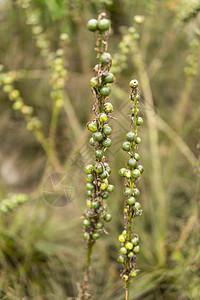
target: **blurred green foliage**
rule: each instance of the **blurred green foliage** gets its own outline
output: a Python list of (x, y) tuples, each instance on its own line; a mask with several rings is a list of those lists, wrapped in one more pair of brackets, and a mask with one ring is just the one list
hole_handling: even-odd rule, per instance
[[(108, 202), (113, 219), (108, 229), (109, 234), (98, 242), (93, 258), (93, 263), (91, 289), (94, 299), (124, 299), (124, 293), (119, 275), (120, 264), (117, 262), (118, 244), (117, 238), (123, 227), (122, 204), (121, 192), (123, 183), (118, 176), (118, 169), (125, 165), (126, 158), (119, 149), (129, 125), (127, 120), (128, 108), (129, 81), (133, 78), (138, 78), (143, 98), (142, 110), (144, 121), (141, 149), (142, 162), (145, 168), (143, 178), (140, 183), (143, 217), (136, 221), (135, 227), (141, 238), (141, 251), (138, 262), (141, 273), (135, 281), (131, 290), (130, 299), (156, 300), (160, 299), (199, 300), (200, 296), (199, 278), (200, 274), (199, 222), (200, 196), (199, 173), (199, 148), (200, 110), (199, 101), (200, 85), (199, 40), (200, 34), (199, 13), (200, 1), (171, 0), (159, 1), (105, 0), (31, 1), (31, 10), (39, 16), (39, 21), (49, 42), (50, 52), (55, 53), (59, 46), (60, 33), (67, 32), (70, 40), (65, 50), (64, 65), (68, 72), (64, 98), (64, 106), (60, 109), (55, 138), (55, 156), (58, 162), (52, 163), (37, 137), (26, 128), (26, 118), (18, 111), (12, 109), (13, 104), (0, 86), (0, 160), (1, 164), (0, 183), (1, 201), (12, 198), (16, 193), (23, 193), (31, 196), (31, 200), (8, 214), (1, 213), (0, 224), (0, 267), (1, 273), (0, 294), (1, 300), (32, 299), (76, 299), (85, 261), (85, 254), (80, 217), (84, 211), (86, 197), (85, 190), (84, 165), (90, 161), (91, 153), (88, 144), (88, 133), (85, 125), (91, 118), (92, 97), (89, 81), (93, 74), (92, 69), (95, 64), (94, 41), (92, 34), (87, 31), (86, 25), (89, 18), (97, 17), (99, 12), (106, 11), (112, 22), (112, 31), (110, 39), (109, 50), (112, 56), (121, 60), (111, 98), (115, 109), (114, 114), (119, 120), (112, 122), (115, 141), (109, 158), (112, 168), (111, 181), (118, 187)], [(53, 105), (50, 95), (52, 88), (49, 71), (32, 34), (31, 27), (26, 25), (25, 11), (16, 1), (0, 1), (0, 18), (1, 22), (0, 35), (1, 43), (0, 62), (4, 67), (3, 73), (15, 72), (14, 87), (20, 91), (26, 105), (34, 107), (34, 114), (42, 123), (42, 132), (47, 143), (49, 142)], [(43, 198), (41, 194), (43, 184), (48, 175), (56, 172), (69, 173), (77, 187), (77, 195), (71, 204), (61, 208), (51, 207)], [(145, 21), (140, 25), (133, 23), (133, 15), (144, 15)], [(139, 39), (132, 40), (128, 27), (135, 26)], [(124, 37), (128, 47), (117, 47)]]

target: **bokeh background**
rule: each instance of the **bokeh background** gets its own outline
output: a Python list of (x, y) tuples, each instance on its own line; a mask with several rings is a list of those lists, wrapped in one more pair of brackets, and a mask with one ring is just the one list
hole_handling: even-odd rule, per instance
[[(138, 256), (139, 274), (133, 282), (130, 293), (130, 299), (157, 300), (200, 300), (200, 269), (199, 224), (200, 192), (199, 185), (200, 109), (199, 103), (200, 87), (200, 63), (199, 59), (200, 25), (200, 1), (196, 0), (143, 0), (139, 1), (131, 0), (48, 0), (20, 1), (2, 0), (0, 4), (0, 77), (0, 199), (0, 298), (6, 300), (26, 299), (43, 300), (78, 299), (78, 290), (85, 264), (86, 249), (82, 237), (82, 225), (81, 216), (84, 212), (86, 199), (84, 166), (94, 158), (88, 143), (90, 135), (86, 128), (87, 122), (93, 118), (92, 109), (93, 98), (89, 82), (93, 74), (93, 68), (97, 61), (94, 50), (95, 40), (93, 33), (87, 30), (87, 21), (104, 11), (111, 20), (112, 26), (109, 39), (109, 51), (113, 58), (113, 68), (116, 78), (110, 99), (114, 107), (113, 115), (118, 119), (111, 122), (113, 129), (113, 147), (109, 149), (108, 160), (112, 168), (111, 183), (115, 185), (115, 191), (106, 202), (113, 217), (107, 228), (109, 234), (97, 241), (92, 258), (92, 273), (90, 285), (93, 299), (106, 300), (124, 300), (123, 284), (119, 276), (121, 265), (117, 262), (118, 250), (118, 236), (123, 227), (123, 182), (118, 175), (118, 169), (126, 165), (127, 156), (120, 148), (129, 127), (127, 115), (129, 110), (129, 81), (134, 78), (138, 79), (142, 96), (140, 107), (145, 124), (139, 129), (142, 140), (139, 152), (145, 171), (139, 184), (141, 192), (140, 199), (143, 210), (143, 216), (135, 220), (135, 229), (140, 237), (141, 252)], [(55, 72), (60, 68), (62, 72), (60, 83), (61, 96), (55, 99), (52, 93), (55, 89)], [(46, 61), (48, 57), (59, 55), (58, 49), (64, 49), (62, 68)], [(52, 189), (50, 182), (55, 173), (65, 180), (59, 191)], [(71, 197), (69, 203), (66, 198), (53, 202), (66, 188)], [(44, 195), (46, 188), (51, 190), (51, 197)], [(21, 108), (22, 99), (25, 106)]]

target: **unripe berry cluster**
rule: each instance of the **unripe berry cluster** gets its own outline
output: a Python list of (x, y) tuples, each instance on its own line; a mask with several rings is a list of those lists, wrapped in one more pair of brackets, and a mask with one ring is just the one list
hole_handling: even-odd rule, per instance
[(129, 157), (126, 168), (121, 168), (119, 171), (119, 175), (125, 178), (125, 185), (124, 194), (126, 198), (124, 202), (124, 225), (125, 229), (119, 237), (120, 247), (118, 261), (123, 264), (123, 268), (121, 274), (122, 279), (126, 282), (126, 287), (130, 285), (131, 278), (136, 276), (138, 271), (136, 267), (136, 254), (138, 254), (140, 250), (139, 243), (139, 239), (138, 235), (133, 232), (132, 222), (135, 217), (139, 216), (142, 212), (140, 203), (135, 199), (140, 195), (140, 191), (136, 186), (136, 184), (144, 170), (143, 166), (139, 164), (140, 157), (138, 153), (136, 152), (141, 141), (141, 139), (138, 135), (138, 127), (143, 124), (143, 119), (139, 116), (139, 112), (138, 105), (140, 98), (140, 93), (138, 87), (138, 80), (131, 80), (130, 84), (131, 90), (132, 88), (130, 98), (133, 103), (131, 107), (130, 122), (131, 120), (131, 129), (126, 135), (126, 141), (122, 145), (122, 149), (127, 153)]
[(104, 221), (107, 222), (111, 221), (111, 216), (107, 211), (107, 207), (104, 200), (109, 197), (109, 193), (113, 192), (114, 186), (108, 183), (108, 179), (111, 172), (110, 166), (106, 161), (105, 151), (111, 146), (111, 140), (110, 136), (112, 132), (112, 128), (108, 125), (109, 118), (111, 118), (110, 114), (113, 110), (113, 106), (108, 100), (111, 90), (110, 84), (114, 82), (114, 75), (109, 72), (112, 60), (110, 55), (107, 51), (107, 44), (108, 32), (110, 24), (109, 20), (105, 18), (105, 14), (103, 13), (99, 15), (98, 20), (91, 19), (88, 23), (88, 29), (92, 31), (97, 31), (97, 40), (95, 49), (97, 52), (97, 58), (99, 58), (99, 63), (94, 68), (94, 77), (91, 78), (90, 83), (94, 98), (93, 110), (95, 114), (93, 121), (88, 123), (88, 129), (93, 133), (88, 143), (94, 148), (95, 160), (94, 164), (88, 165), (86, 166), (85, 171), (87, 175), (86, 180), (87, 181), (86, 186), (88, 199), (87, 200), (87, 209), (84, 214), (83, 225), (84, 227), (83, 238), (88, 241), (88, 244), (93, 243), (99, 238), (103, 231), (104, 227)]
[(24, 203), (28, 201), (29, 200), (29, 196), (26, 194), (14, 194), (9, 198), (3, 199), (0, 204), (0, 211), (4, 213), (6, 213), (15, 209), (19, 205)]

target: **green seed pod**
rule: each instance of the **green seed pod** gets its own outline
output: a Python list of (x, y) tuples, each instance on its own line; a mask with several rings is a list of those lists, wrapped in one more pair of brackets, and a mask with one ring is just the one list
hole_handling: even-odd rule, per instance
[(140, 137), (136, 137), (135, 142), (136, 144), (140, 144), (141, 142), (141, 138)]
[(138, 254), (140, 251), (140, 246), (136, 246), (133, 248), (133, 252), (136, 254)]
[(109, 63), (111, 61), (111, 57), (110, 53), (105, 52), (100, 56), (100, 60), (101, 64)]
[(104, 105), (104, 109), (106, 113), (109, 113), (113, 111), (113, 106), (110, 102), (106, 102)]
[(131, 142), (135, 140), (136, 136), (135, 133), (131, 132), (128, 132), (126, 135), (126, 139)]
[(92, 238), (95, 240), (99, 239), (100, 235), (100, 234), (96, 232), (92, 234)]
[(101, 132), (97, 131), (99, 132), (95, 132), (93, 135), (93, 139), (96, 141), (101, 141), (103, 137)]
[(139, 170), (138, 169), (134, 169), (132, 172), (132, 176), (135, 178), (141, 177), (140, 176), (141, 174)]
[(99, 207), (99, 203), (95, 201), (93, 201), (92, 204), (92, 208), (94, 209), (98, 209)]
[(93, 190), (94, 189), (94, 185), (93, 184), (88, 182), (86, 185), (86, 189), (89, 190)]
[(105, 124), (103, 127), (103, 133), (106, 135), (110, 135), (112, 133), (112, 129), (109, 125)]
[(126, 236), (122, 234), (123, 235), (119, 235), (118, 240), (122, 243), (124, 243), (126, 240)]
[(118, 260), (120, 263), (124, 263), (125, 262), (125, 258), (121, 255), (118, 256)]
[(135, 197), (138, 197), (140, 194), (140, 192), (138, 188), (134, 188), (133, 191)]
[(108, 86), (103, 86), (100, 90), (101, 95), (104, 96), (109, 96), (111, 92), (111, 88)]
[(85, 168), (85, 173), (88, 174), (92, 173), (93, 169), (94, 169), (93, 165), (87, 165)]
[(131, 270), (130, 275), (132, 277), (136, 277), (137, 275), (137, 270)]
[(88, 208), (91, 208), (92, 206), (92, 201), (88, 199), (86, 202)]
[(103, 172), (103, 168), (101, 163), (96, 163), (94, 167), (94, 171), (98, 174), (102, 173)]
[(98, 21), (95, 19), (90, 19), (87, 24), (87, 28), (91, 31), (96, 31), (98, 28)]
[(101, 113), (99, 117), (100, 124), (101, 123), (105, 123), (107, 120), (107, 115), (105, 113)]
[(135, 246), (139, 243), (139, 241), (138, 237), (135, 237), (131, 239), (132, 244)]
[(90, 81), (91, 86), (97, 87), (96, 86), (98, 85), (98, 81), (97, 77), (92, 77)]
[(128, 250), (132, 250), (133, 246), (134, 245), (130, 242), (128, 242), (125, 244), (125, 248)]
[(136, 88), (138, 87), (138, 82), (135, 78), (134, 80), (131, 80), (129, 84), (131, 88), (135, 89)]
[(142, 165), (138, 165), (137, 168), (140, 172), (142, 174), (144, 171), (144, 167)]
[(111, 146), (112, 142), (110, 138), (107, 138), (103, 140), (102, 145), (106, 148)]
[(137, 166), (137, 162), (134, 158), (130, 158), (132, 159), (129, 159), (127, 163), (129, 167), (134, 168)]
[(111, 173), (111, 169), (108, 165), (106, 168), (106, 172), (110, 175)]
[(93, 175), (92, 174), (88, 174), (86, 178), (86, 181), (91, 183), (94, 179)]
[(136, 200), (135, 199), (133, 196), (129, 197), (127, 200), (127, 204), (132, 206), (133, 205), (134, 205)]
[(125, 177), (127, 178), (131, 178), (132, 173), (131, 172), (129, 169), (127, 169), (124, 174)]
[(128, 187), (127, 186), (124, 190), (124, 194), (127, 196), (131, 195), (132, 191), (132, 189)]
[(98, 29), (101, 31), (105, 31), (109, 29), (110, 25), (110, 20), (104, 18), (104, 19), (99, 20), (98, 23)]
[(106, 191), (102, 196), (103, 199), (108, 199), (109, 195), (108, 191), (107, 193)]
[(96, 150), (95, 153), (96, 157), (100, 159), (103, 157), (104, 153), (102, 150)]
[(137, 125), (139, 126), (143, 124), (143, 119), (140, 117), (138, 117), (136, 124)]
[(139, 161), (140, 157), (141, 156), (137, 153), (135, 153), (134, 156), (135, 160), (138, 161)]
[(103, 224), (99, 222), (99, 223), (96, 224), (96, 228), (98, 229), (102, 229), (103, 228)]
[(87, 190), (86, 193), (88, 197), (92, 196), (92, 190)]
[(83, 235), (84, 240), (88, 240), (90, 236), (88, 232), (84, 232)]
[(89, 123), (88, 125), (88, 129), (93, 132), (96, 132), (98, 128), (98, 127), (97, 123), (93, 121), (94, 122)]
[(125, 151), (129, 151), (131, 147), (130, 142), (124, 142), (122, 145), (122, 149)]
[(108, 73), (105, 77), (104, 79), (106, 83), (113, 83), (115, 78), (114, 74), (112, 73)]
[(107, 188), (107, 191), (110, 193), (114, 191), (114, 186), (110, 184), (109, 184)]
[(86, 219), (83, 220), (83, 225), (86, 227), (90, 226), (90, 221)]
[(106, 183), (101, 183), (100, 188), (102, 190), (106, 190), (108, 186)]
[(105, 171), (100, 175), (101, 179), (104, 179), (108, 177), (108, 173)]
[(110, 222), (112, 218), (111, 214), (107, 213), (105, 217), (105, 221), (108, 222)]
[(127, 253), (127, 249), (125, 247), (121, 247), (119, 251), (122, 255), (126, 255)]
[(141, 208), (141, 204), (139, 202), (135, 202), (135, 209), (139, 210)]
[(126, 176), (124, 175), (127, 169), (125, 168), (121, 168), (119, 171), (119, 175), (122, 177)]
[(129, 258), (133, 258), (134, 257), (134, 253), (132, 251), (130, 252), (129, 252), (128, 256)]

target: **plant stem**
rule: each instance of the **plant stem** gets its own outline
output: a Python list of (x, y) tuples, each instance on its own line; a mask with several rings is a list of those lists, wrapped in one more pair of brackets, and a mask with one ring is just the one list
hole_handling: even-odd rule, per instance
[(125, 300), (129, 300), (129, 288), (127, 282), (125, 284)]

